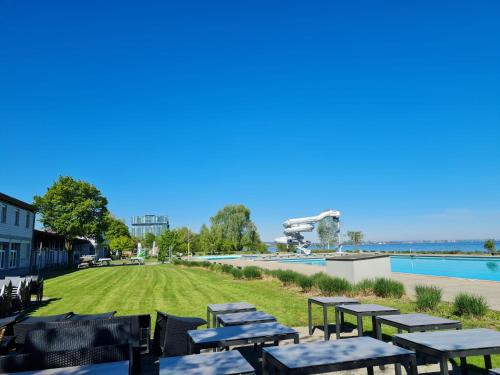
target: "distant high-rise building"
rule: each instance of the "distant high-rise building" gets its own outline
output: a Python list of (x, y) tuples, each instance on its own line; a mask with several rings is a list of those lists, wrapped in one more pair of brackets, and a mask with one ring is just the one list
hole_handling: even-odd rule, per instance
[(169, 221), (167, 216), (157, 215), (145, 215), (141, 216), (132, 216), (131, 223), (131, 235), (142, 239), (146, 233), (151, 233), (158, 236), (165, 231), (169, 229)]

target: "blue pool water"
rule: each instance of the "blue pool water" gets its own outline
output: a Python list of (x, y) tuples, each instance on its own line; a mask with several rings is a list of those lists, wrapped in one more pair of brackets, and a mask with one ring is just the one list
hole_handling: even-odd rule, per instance
[[(496, 257), (492, 258), (458, 257), (405, 256), (391, 256), (391, 271), (404, 273), (463, 278), (500, 281), (500, 258)], [(326, 266), (326, 261), (322, 258), (302, 258), (300, 259), (283, 259), (278, 261), (285, 263), (297, 263), (313, 265)]]

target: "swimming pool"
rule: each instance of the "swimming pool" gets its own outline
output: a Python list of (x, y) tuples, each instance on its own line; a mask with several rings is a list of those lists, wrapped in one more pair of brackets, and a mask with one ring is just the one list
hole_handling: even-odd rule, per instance
[[(391, 256), (391, 271), (403, 273), (451, 277), (486, 280), (500, 281), (500, 257), (461, 257), (457, 256), (447, 257), (425, 256), (406, 256)], [(325, 266), (326, 262), (324, 258), (299, 258), (297, 259), (281, 259), (276, 261), (284, 263), (298, 263), (312, 265)]]

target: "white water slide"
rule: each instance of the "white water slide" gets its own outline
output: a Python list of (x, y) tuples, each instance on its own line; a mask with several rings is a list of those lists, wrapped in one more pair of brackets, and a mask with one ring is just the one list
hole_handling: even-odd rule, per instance
[(311, 244), (309, 241), (305, 241), (302, 232), (313, 232), (315, 224), (324, 219), (330, 217), (338, 223), (340, 218), (340, 211), (327, 210), (316, 216), (288, 219), (283, 223), (285, 236), (281, 237), (275, 239), (275, 242), (288, 245), (293, 244), (297, 245), (297, 252), (309, 255), (311, 254), (311, 250), (307, 249)]

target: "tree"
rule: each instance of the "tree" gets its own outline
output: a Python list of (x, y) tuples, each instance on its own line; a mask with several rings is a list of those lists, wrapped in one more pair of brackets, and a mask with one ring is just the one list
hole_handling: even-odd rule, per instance
[(164, 262), (169, 254), (169, 250), (171, 247), (173, 252), (179, 252), (183, 244), (184, 244), (180, 233), (178, 230), (165, 230), (158, 238), (158, 249), (159, 247), (158, 260)]
[(494, 255), (496, 251), (496, 241), (493, 239), (489, 239), (484, 242), (484, 245), (483, 245), (486, 250), (492, 254), (490, 255)]
[(144, 236), (143, 240), (143, 244), (145, 248), (150, 249), (152, 249), (153, 245), (153, 244), (156, 240), (156, 236), (152, 233), (146, 233)]
[(34, 204), (41, 216), (40, 220), (44, 228), (62, 235), (65, 237), (65, 245), (68, 252), (69, 265), (73, 265), (73, 242), (76, 238), (81, 237), (94, 240), (99, 243), (102, 239), (107, 226), (106, 219), (108, 211), (107, 208), (107, 200), (95, 186), (89, 183), (74, 179), (68, 176), (60, 176), (58, 180), (50, 187), (49, 186), (44, 196), (34, 196)]
[(108, 244), (111, 250), (116, 251), (120, 251), (121, 254), (125, 251), (132, 251), (135, 249), (136, 243), (130, 236), (118, 236), (120, 237), (115, 237), (110, 240)]
[(360, 231), (349, 231), (348, 230), (347, 235), (349, 238), (351, 243), (355, 246), (356, 246), (360, 245), (363, 239), (363, 233)]
[(338, 236), (339, 232), (338, 221), (333, 218), (329, 217), (325, 218), (318, 223), (317, 231), (320, 241), (323, 246), (327, 246), (328, 249), (330, 249), (330, 244), (337, 244), (339, 239)]
[(250, 210), (243, 205), (228, 205), (217, 212), (215, 216), (211, 217), (211, 224), (221, 235), (222, 248), (224, 252), (233, 252), (240, 251), (246, 248), (252, 250), (256, 249), (261, 247), (261, 242), (255, 225), (250, 218)]
[(118, 219), (109, 213), (106, 216), (106, 225), (105, 238), (109, 241), (115, 238), (124, 237), (131, 237), (129, 231), (128, 227), (125, 222), (119, 219)]
[(221, 232), (218, 227), (213, 226), (209, 227), (203, 225), (200, 230), (199, 241), (201, 250), (206, 253), (213, 254), (217, 253), (221, 249), (222, 245), (222, 236)]

